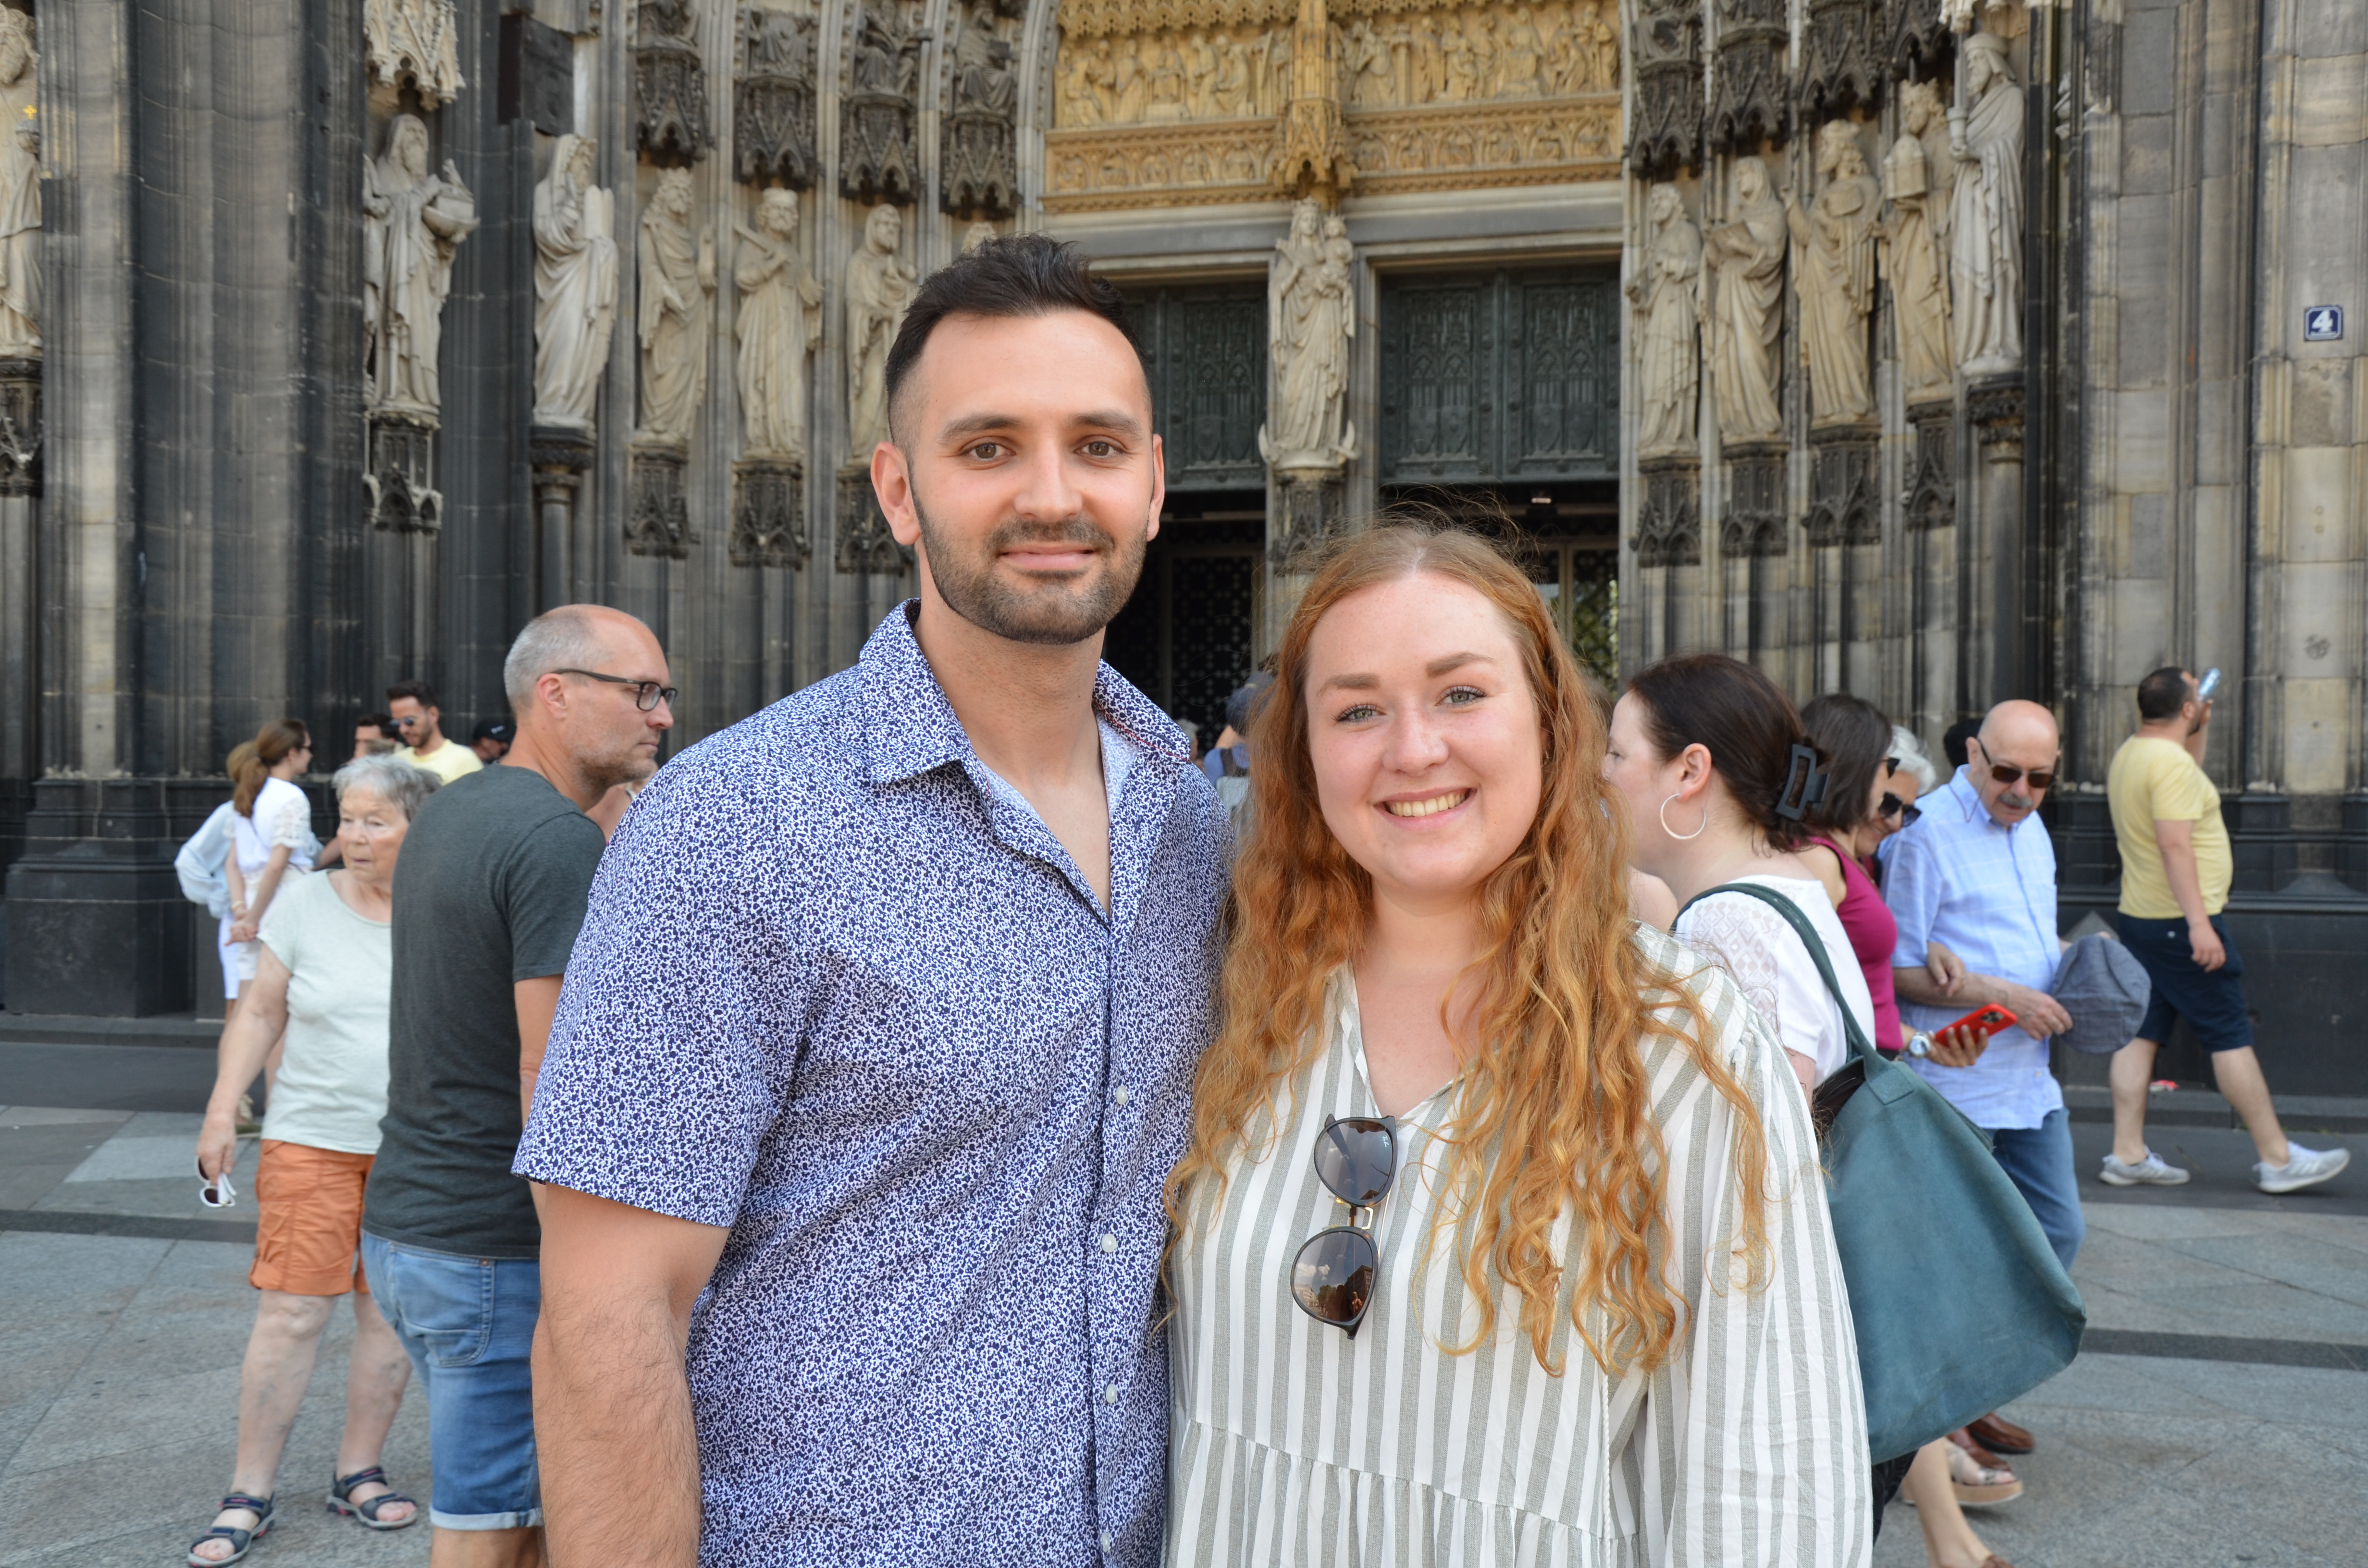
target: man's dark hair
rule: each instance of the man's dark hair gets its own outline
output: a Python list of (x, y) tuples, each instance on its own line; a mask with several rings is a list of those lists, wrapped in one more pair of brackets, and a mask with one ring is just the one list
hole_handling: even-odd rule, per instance
[(1943, 733), (1942, 744), (1944, 754), (1952, 770), (1964, 767), (1968, 761), (1968, 741), (1977, 735), (1981, 728), (1981, 720), (1968, 717), (1953, 724)]
[(1131, 325), (1124, 299), (1114, 284), (1094, 275), (1087, 259), (1072, 245), (1038, 233), (1019, 233), (989, 241), (930, 275), (920, 286), (886, 357), (884, 382), (893, 435), (900, 392), (937, 326), (949, 316), (962, 315), (1004, 319), (1048, 315), (1063, 310), (1077, 310), (1107, 321), (1121, 334), (1144, 366), (1143, 348)]
[(2186, 672), (2179, 666), (2164, 666), (2150, 673), (2139, 682), (2136, 690), (2137, 705), (2142, 721), (2159, 722), (2177, 717), (2190, 697), (2190, 687)]
[(395, 727), (391, 715), (384, 713), (365, 713), (357, 720), (357, 728), (368, 727), (378, 729), (382, 738), (391, 739), (396, 738)]
[(390, 708), (394, 702), (406, 698), (418, 701), (423, 708), (439, 708), (434, 690), (427, 682), (416, 679), (407, 679), (391, 685), (386, 690), (386, 699)]

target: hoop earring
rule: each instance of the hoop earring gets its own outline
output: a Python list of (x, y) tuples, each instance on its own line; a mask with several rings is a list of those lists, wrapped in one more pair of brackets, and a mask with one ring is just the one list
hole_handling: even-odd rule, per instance
[(1674, 793), (1662, 802), (1657, 814), (1665, 833), (1677, 841), (1690, 841), (1700, 836), (1707, 826), (1707, 802), (1702, 803), (1701, 819), (1695, 830), (1690, 834), (1678, 834), (1668, 826), (1666, 818), (1667, 806), (1679, 797)]

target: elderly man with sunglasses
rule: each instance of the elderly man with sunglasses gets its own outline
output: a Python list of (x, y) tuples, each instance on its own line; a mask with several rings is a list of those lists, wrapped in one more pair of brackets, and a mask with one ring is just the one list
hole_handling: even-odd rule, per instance
[[(1919, 801), (1921, 815), (1884, 845), (1884, 895), (1899, 928), (1893, 971), (1903, 1017), (1911, 1028), (1937, 1033), (1985, 1004), (2003, 1006), (2016, 1017), (1969, 1065), (1953, 1065), (1934, 1058), (1913, 1061), (1912, 1066), (1992, 1139), (1997, 1160), (2025, 1198), (2067, 1270), (2085, 1235), (2066, 1110), (2050, 1065), (2048, 1038), (2071, 1027), (2067, 1012), (2048, 992), (2064, 945), (2057, 932), (2055, 858), (2038, 809), (2054, 783), (2061, 746), (2054, 715), (2034, 702), (2009, 699), (1991, 709), (1967, 748), (1967, 762), (1946, 784)], [(1969, 1428), (1978, 1442), (2002, 1452), (2029, 1452), (2031, 1435), (1991, 1415)], [(1937, 981), (1926, 960), (1936, 942), (1961, 958), (1963, 971)]]

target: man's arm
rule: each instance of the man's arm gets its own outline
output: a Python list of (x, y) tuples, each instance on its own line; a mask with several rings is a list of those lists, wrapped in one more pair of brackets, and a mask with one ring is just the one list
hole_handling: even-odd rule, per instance
[(701, 1523), (700, 1467), (684, 1360), (691, 1309), (712, 1273), (729, 1232), (539, 1182), (533, 1188), (541, 1224), (541, 1306), (532, 1354), (533, 1401), (551, 1568), (631, 1562), (640, 1568), (694, 1568)]
[(514, 982), (514, 1002), (520, 1042), (520, 1087), (522, 1120), (530, 1112), (535, 1085), (549, 1041), (560, 997), (564, 975), (552, 975)]
[(1952, 993), (1944, 994), (1932, 980), (1928, 966), (1894, 968), (1895, 987), (1898, 999), (1916, 1005), (1941, 1007), (1955, 1006), (1968, 1012), (1984, 1004), (1998, 1004), (2015, 1013), (2021, 1028), (2035, 1036), (2044, 1037), (2065, 1032), (2070, 1028), (2069, 1016), (2054, 997), (2019, 983), (1966, 970)]
[(2193, 839), (2194, 822), (2188, 819), (2157, 819), (2154, 821), (2155, 836), (2169, 884), (2187, 921), (2191, 949), (2195, 961), (2207, 971), (2216, 971), (2226, 961), (2225, 946), (2211, 923), (2202, 892)]

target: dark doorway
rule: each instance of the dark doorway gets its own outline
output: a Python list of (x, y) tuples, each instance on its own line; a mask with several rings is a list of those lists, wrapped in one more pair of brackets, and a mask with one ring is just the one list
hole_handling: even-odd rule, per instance
[(1529, 573), (1553, 620), (1580, 663), (1608, 685), (1616, 679), (1618, 658), (1618, 515), (1616, 482), (1591, 481), (1508, 485), (1396, 485), (1383, 490), (1383, 501), (1448, 515), (1463, 525), (1500, 539)]
[(1225, 699), (1250, 672), (1265, 527), (1263, 491), (1171, 496), (1135, 594), (1108, 630), (1104, 656), (1113, 667), (1171, 716), (1198, 730), (1201, 746), (1212, 744), (1223, 726)]

